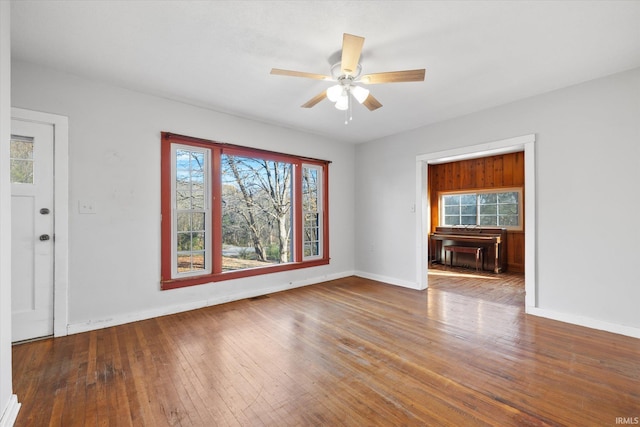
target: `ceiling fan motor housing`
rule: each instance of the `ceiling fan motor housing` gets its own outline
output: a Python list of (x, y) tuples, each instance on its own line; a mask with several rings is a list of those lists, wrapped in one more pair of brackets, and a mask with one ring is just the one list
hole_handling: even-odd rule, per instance
[(331, 66), (331, 75), (334, 80), (339, 81), (343, 78), (350, 78), (352, 82), (360, 76), (362, 68), (360, 64), (358, 64), (356, 70), (352, 73), (347, 75), (342, 73), (341, 62), (338, 62)]

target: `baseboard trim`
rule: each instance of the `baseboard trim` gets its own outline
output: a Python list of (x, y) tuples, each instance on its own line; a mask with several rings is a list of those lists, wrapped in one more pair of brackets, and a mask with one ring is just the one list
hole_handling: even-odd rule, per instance
[[(162, 307), (140, 312), (125, 314), (103, 319), (97, 319), (81, 323), (69, 324), (67, 330), (67, 334), (73, 334), (91, 331), (133, 322), (182, 312), (278, 292), (351, 276), (356, 276), (410, 289), (420, 290), (418, 283), (360, 271), (349, 271), (308, 279), (296, 282), (288, 282), (277, 286), (222, 296), (210, 299), (195, 301), (188, 303)], [(636, 338), (640, 338), (640, 328), (616, 324), (591, 318), (569, 314), (528, 306), (525, 311), (529, 314), (550, 319)], [(16, 416), (20, 406), (16, 397), (15, 401), (17, 405)], [(5, 424), (0, 423), (0, 427), (5, 427)], [(4, 423), (5, 413), (2, 419)]]
[(420, 290), (419, 284), (415, 282), (407, 281), (390, 277), (374, 274), (369, 273), (361, 271), (357, 271), (353, 274), (360, 277), (393, 285), (413, 289)]
[(535, 307), (526, 307), (525, 312), (529, 314), (576, 325), (618, 334), (640, 339), (640, 328), (617, 324), (582, 316), (558, 312), (551, 310), (543, 309)]
[(0, 427), (11, 427), (15, 424), (21, 405), (18, 401), (17, 397), (14, 393), (10, 398), (6, 408), (5, 409), (0, 418)]
[(96, 319), (84, 322), (69, 324), (67, 328), (67, 334), (73, 334), (91, 331), (124, 324), (178, 313), (249, 298), (288, 290), (332, 280), (339, 279), (355, 275), (354, 271), (348, 271), (334, 274), (311, 278), (295, 282), (287, 282), (280, 285), (216, 297), (210, 299), (194, 301), (187, 303), (160, 307), (139, 312), (123, 314), (108, 318), (100, 319)]

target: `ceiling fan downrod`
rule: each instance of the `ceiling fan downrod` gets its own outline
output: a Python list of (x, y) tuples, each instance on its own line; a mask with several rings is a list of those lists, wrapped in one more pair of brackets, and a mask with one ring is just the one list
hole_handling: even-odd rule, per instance
[(348, 119), (347, 121), (347, 117), (345, 117), (345, 125), (348, 125), (351, 120), (352, 122), (353, 117), (352, 116), (352, 96), (351, 91), (349, 86), (347, 90), (348, 104), (348, 109), (345, 113), (346, 116), (348, 114)]

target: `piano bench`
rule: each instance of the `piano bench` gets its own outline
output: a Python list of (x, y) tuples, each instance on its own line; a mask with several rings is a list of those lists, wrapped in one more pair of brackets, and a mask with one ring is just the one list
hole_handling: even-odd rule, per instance
[(446, 265), (447, 253), (451, 252), (450, 266), (453, 267), (453, 253), (470, 253), (475, 254), (476, 271), (478, 271), (478, 267), (479, 261), (481, 266), (485, 265), (484, 264), (483, 251), (483, 247), (459, 246), (451, 245), (444, 246), (445, 256), (444, 264)]

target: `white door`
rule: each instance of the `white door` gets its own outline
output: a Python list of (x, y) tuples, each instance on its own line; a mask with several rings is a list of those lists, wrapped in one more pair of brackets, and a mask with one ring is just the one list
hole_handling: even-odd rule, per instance
[(12, 119), (11, 153), (12, 235), (12, 342), (53, 335), (53, 310), (54, 238), (53, 155), (54, 145), (52, 125)]

